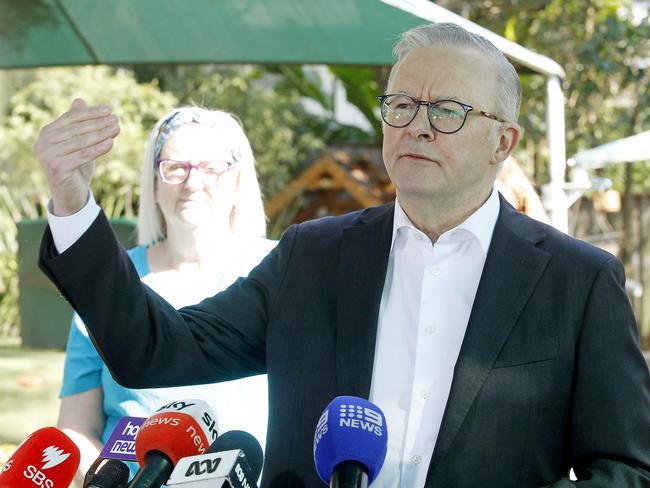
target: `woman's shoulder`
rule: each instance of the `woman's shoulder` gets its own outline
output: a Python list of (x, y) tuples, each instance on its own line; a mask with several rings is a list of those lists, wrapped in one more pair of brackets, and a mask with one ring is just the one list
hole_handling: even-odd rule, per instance
[(269, 239), (262, 237), (257, 237), (255, 238), (250, 238), (248, 244), (246, 248), (249, 253), (254, 256), (260, 259), (266, 256), (271, 250), (277, 246), (278, 241)]
[(277, 240), (273, 240), (266, 238), (261, 237), (259, 238), (258, 239), (258, 245), (260, 249), (266, 250), (266, 252), (270, 252), (271, 250), (277, 246), (278, 242)]
[(265, 255), (273, 249), (277, 245), (278, 241), (269, 239), (264, 237), (250, 236), (237, 236), (230, 241), (229, 246), (230, 246), (246, 253), (257, 254), (261, 253)]
[(277, 245), (277, 241), (272, 240), (261, 237), (239, 237), (231, 242), (230, 255), (231, 256), (230, 263), (235, 267), (231, 269), (237, 269), (236, 276), (244, 276), (264, 258)]

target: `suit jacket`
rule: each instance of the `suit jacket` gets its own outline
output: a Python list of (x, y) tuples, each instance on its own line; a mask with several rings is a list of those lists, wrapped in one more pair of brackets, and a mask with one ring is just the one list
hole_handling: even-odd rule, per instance
[[(428, 473), (426, 487), (494, 487), (573, 486), (566, 477), (571, 466), (585, 487), (650, 487), (650, 375), (640, 352), (635, 321), (625, 292), (622, 265), (612, 256), (520, 214), (503, 201), (455, 371), (451, 391)], [(116, 380), (128, 387), (158, 387), (225, 380), (266, 371), (269, 381), (270, 412), (263, 487), (322, 487), (311, 458), (314, 429), (324, 407), (337, 395), (369, 396), (379, 305), (386, 272), (392, 231), (393, 205), (387, 205), (342, 216), (321, 219), (290, 227), (277, 247), (248, 275), (217, 296), (177, 312), (141, 283), (128, 257), (114, 237), (103, 213), (73, 246), (58, 256), (48, 230), (41, 248), (41, 267), (83, 318), (97, 348)]]

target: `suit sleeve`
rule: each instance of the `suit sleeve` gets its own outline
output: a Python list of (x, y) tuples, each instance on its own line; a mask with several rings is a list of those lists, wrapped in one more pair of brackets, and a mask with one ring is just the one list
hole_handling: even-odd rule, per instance
[(621, 263), (616, 259), (611, 259), (602, 266), (593, 284), (586, 306), (577, 351), (577, 368), (575, 379), (571, 446), (572, 464), (578, 481), (561, 480), (551, 486), (558, 488), (566, 486), (589, 487), (650, 487), (650, 374), (640, 350), (637, 325), (624, 288), (625, 277)]
[(177, 310), (141, 282), (133, 263), (115, 237), (103, 211), (80, 239), (60, 255), (56, 251), (49, 228), (45, 232), (41, 246), (39, 265), (82, 318), (98, 352), (116, 381), (128, 388), (168, 387), (223, 381), (265, 372), (265, 352), (267, 323), (282, 282), (282, 262), (291, 250), (293, 231), (287, 231), (285, 239), (244, 279), (240, 279), (223, 292), (192, 306)]

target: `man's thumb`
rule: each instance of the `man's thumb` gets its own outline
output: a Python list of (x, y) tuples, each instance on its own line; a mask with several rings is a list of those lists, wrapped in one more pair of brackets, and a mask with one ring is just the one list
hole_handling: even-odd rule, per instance
[(71, 110), (79, 109), (83, 108), (87, 106), (83, 99), (79, 98), (75, 98), (72, 103), (71, 106)]

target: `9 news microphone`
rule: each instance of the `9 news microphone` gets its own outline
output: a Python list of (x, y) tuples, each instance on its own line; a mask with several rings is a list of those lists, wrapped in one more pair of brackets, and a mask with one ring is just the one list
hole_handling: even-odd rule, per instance
[(27, 487), (56, 488), (68, 488), (72, 482), (80, 461), (80, 454), (79, 450), (72, 440), (60, 430), (54, 427), (48, 427), (37, 430), (33, 433), (23, 442), (0, 470), (0, 488), (23, 488)]
[(83, 486), (86, 488), (125, 488), (127, 487), (130, 471), (128, 467), (124, 462), (114, 459), (108, 459), (90, 479), (88, 483)]
[(257, 439), (250, 434), (242, 431), (235, 430), (224, 433), (211, 445), (206, 454), (182, 459), (178, 462), (167, 483), (169, 487), (178, 486), (178, 488), (257, 488), (256, 482), (261, 472), (263, 461), (263, 454), (262, 449)]
[(174, 402), (162, 407), (145, 421), (140, 427), (135, 440), (136, 458), (141, 467), (129, 485), (129, 488), (158, 488), (166, 481), (179, 459), (190, 456), (205, 453), (210, 445), (218, 436), (217, 426), (214, 413), (206, 402), (199, 400), (185, 400)]
[(387, 429), (384, 414), (376, 405), (366, 400), (351, 396), (338, 396), (326, 407), (317, 424), (314, 440), (314, 460), (319, 477), (332, 488), (367, 488), (378, 475), (385, 460), (387, 449)]

